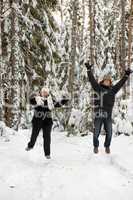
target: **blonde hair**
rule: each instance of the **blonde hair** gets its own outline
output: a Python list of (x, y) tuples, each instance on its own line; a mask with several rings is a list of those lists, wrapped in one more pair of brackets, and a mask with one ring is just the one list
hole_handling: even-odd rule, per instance
[(50, 92), (48, 88), (47, 87), (43, 87), (41, 90), (41, 92), (45, 91), (49, 93)]

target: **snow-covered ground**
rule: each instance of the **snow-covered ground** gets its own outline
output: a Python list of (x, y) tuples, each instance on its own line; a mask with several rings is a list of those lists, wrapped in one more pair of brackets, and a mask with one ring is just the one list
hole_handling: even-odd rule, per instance
[(113, 137), (112, 150), (111, 156), (104, 153), (103, 142), (103, 135), (100, 139), (101, 144), (100, 148), (100, 152), (97, 156), (92, 153), (92, 136), (90, 135), (86, 137), (74, 137), (66, 138), (65, 133), (53, 132), (52, 145), (52, 160), (46, 160), (43, 155), (42, 143), (42, 139), (40, 136), (35, 147), (32, 151), (28, 152), (24, 150), (29, 138), (30, 131), (20, 131), (19, 134), (10, 136), (10, 141), (5, 143), (4, 138), (0, 138), (0, 199), (3, 200), (66, 200), (100, 200), (98, 199), (107, 200), (133, 200), (133, 136), (127, 137), (125, 136)]

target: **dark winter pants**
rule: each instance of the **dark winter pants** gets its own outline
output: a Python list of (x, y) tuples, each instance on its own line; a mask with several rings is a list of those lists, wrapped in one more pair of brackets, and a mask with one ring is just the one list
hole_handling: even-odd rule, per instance
[(36, 142), (38, 136), (41, 129), (43, 130), (43, 144), (45, 156), (46, 156), (50, 155), (50, 151), (51, 137), (52, 124), (54, 124), (51, 121), (49, 122), (39, 120), (35, 120), (35, 118), (32, 122), (32, 133), (30, 141), (28, 144), (29, 149), (30, 148), (33, 148)]
[(101, 130), (102, 125), (104, 125), (105, 133), (106, 131), (106, 136), (104, 145), (105, 147), (109, 147), (111, 143), (112, 135), (112, 121), (111, 117), (106, 118), (102, 117), (98, 117), (100, 118), (95, 118), (94, 123), (94, 130), (93, 143), (94, 147), (98, 147), (99, 145), (99, 140), (98, 140)]

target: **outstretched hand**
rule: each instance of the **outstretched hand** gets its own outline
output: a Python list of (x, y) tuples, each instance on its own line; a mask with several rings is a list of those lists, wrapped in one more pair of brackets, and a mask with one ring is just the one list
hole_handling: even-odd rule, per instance
[(133, 71), (129, 68), (125, 70), (125, 74), (129, 76), (132, 72), (133, 74)]
[(89, 62), (88, 60), (85, 64), (85, 65), (87, 69), (87, 71), (90, 71), (92, 67), (92, 66)]
[(39, 96), (36, 96), (35, 98), (37, 105), (42, 106), (44, 105), (43, 97)]

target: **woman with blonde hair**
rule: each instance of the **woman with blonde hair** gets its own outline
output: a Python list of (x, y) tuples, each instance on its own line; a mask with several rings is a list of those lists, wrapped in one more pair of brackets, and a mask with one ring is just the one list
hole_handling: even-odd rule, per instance
[(47, 159), (50, 159), (51, 157), (50, 155), (51, 133), (53, 123), (51, 110), (52, 111), (55, 107), (60, 107), (63, 105), (67, 104), (69, 100), (64, 98), (59, 102), (53, 100), (51, 96), (48, 88), (44, 87), (43, 87), (40, 92), (39, 94), (35, 94), (31, 95), (30, 100), (30, 104), (35, 106), (34, 109), (34, 115), (32, 121), (32, 132), (30, 140), (26, 148), (26, 152), (27, 151), (31, 150), (34, 146), (36, 142), (38, 136), (41, 129), (43, 130), (43, 143), (44, 153)]

